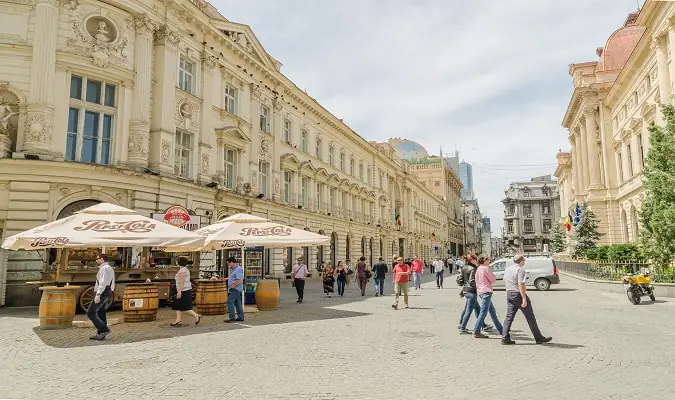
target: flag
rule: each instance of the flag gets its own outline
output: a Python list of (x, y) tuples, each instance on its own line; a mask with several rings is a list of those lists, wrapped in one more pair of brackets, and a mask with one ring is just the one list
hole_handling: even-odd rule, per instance
[(400, 215), (400, 211), (397, 209), (395, 212), (395, 217), (396, 225), (402, 225), (401, 217)]
[(569, 232), (571, 229), (573, 221), (572, 218), (571, 214), (568, 210), (568, 215), (566, 219), (565, 226), (567, 231)]
[(575, 213), (573, 221), (573, 225), (576, 226), (580, 223), (580, 219), (582, 212), (579, 206), (578, 201), (575, 206)]

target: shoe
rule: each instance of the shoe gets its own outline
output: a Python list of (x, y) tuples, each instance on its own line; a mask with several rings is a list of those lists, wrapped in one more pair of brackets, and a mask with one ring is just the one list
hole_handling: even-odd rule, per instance
[(460, 335), (467, 335), (473, 333), (467, 329), (460, 329), (459, 332)]
[(380, 295), (377, 293), (375, 293), (375, 297), (378, 297)]
[(237, 319), (234, 321), (240, 322), (244, 322), (244, 319)]
[(198, 314), (198, 317), (196, 321), (195, 320), (195, 325), (198, 325), (200, 323), (202, 315)]
[(228, 320), (224, 320), (225, 323), (231, 323), (236, 321), (237, 320), (229, 319)]
[(90, 337), (90, 340), (102, 341), (109, 337), (110, 336), (110, 332), (103, 332), (105, 333), (100, 333), (94, 336)]
[(491, 331), (495, 328), (493, 326), (486, 324), (484, 325), (482, 330), (487, 331)]
[(176, 327), (182, 325), (182, 321), (178, 321), (178, 322), (171, 323), (170, 326), (172, 327)]
[(534, 342), (537, 344), (542, 344), (550, 342), (552, 339), (552, 337), (544, 337), (537, 340)]
[(479, 332), (480, 333), (474, 333), (474, 337), (476, 338), (485, 339), (489, 338), (488, 336), (483, 334)]
[(409, 305), (406, 304), (405, 307), (407, 309), (409, 309)]
[(394, 308), (395, 310), (399, 307), (395, 304), (392, 304), (392, 308)]
[(297, 301), (298, 303), (302, 304), (303, 302), (303, 300), (301, 299)]
[(501, 342), (502, 345), (515, 345), (516, 343), (516, 342), (510, 339), (502, 339)]
[(301, 303), (301, 300), (299, 299), (295, 302), (297, 303)]

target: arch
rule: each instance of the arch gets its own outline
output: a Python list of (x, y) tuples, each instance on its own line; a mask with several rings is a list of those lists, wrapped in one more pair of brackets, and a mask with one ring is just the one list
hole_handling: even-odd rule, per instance
[(101, 201), (93, 199), (83, 199), (85, 200), (80, 200), (70, 203), (61, 209), (57, 215), (56, 220), (64, 218), (71, 216), (77, 212), (89, 207), (96, 205), (101, 203)]
[(331, 263), (334, 267), (335, 266), (337, 265), (337, 261), (338, 241), (338, 237), (337, 233), (333, 231), (331, 234), (330, 251)]
[[(324, 261), (325, 263), (325, 246), (323, 245), (319, 245), (321, 246), (317, 246), (317, 266), (320, 266)], [(318, 233), (322, 235), (326, 235), (325, 234), (324, 230), (319, 230)]]
[(625, 209), (621, 208), (620, 219), (621, 219), (622, 233), (622, 239), (624, 243), (628, 243), (629, 241), (628, 223)]
[(639, 237), (639, 227), (638, 214), (636, 209), (635, 206), (631, 206), (630, 214), (631, 216), (631, 224), (632, 238), (632, 242), (637, 242)]
[(380, 238), (379, 243), (379, 248), (380, 248), (379, 252), (379, 256), (385, 259), (384, 248), (384, 242), (383, 238)]
[(374, 243), (373, 245), (374, 240), (373, 237), (370, 237), (369, 242), (368, 257), (371, 268), (374, 263), (374, 249), (373, 251)]
[(81, 209), (104, 202), (122, 206), (126, 206), (120, 203), (114, 196), (101, 191), (97, 192), (95, 196), (89, 195), (86, 190), (80, 192), (71, 194), (58, 201), (54, 207), (53, 220), (58, 219), (64, 209), (72, 204), (82, 201), (92, 201), (89, 206), (83, 207)]
[(361, 240), (361, 255), (359, 256), (366, 257), (367, 244), (367, 240), (365, 236), (363, 236)]
[(350, 247), (351, 243), (350, 234), (346, 235), (346, 245), (345, 250), (346, 248), (345, 255), (345, 260), (350, 260), (351, 262), (351, 251)]

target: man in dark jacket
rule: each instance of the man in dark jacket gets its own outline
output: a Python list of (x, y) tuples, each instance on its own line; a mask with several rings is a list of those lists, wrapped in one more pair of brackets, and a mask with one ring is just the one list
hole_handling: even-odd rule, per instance
[[(462, 288), (462, 294), (466, 301), (465, 307), (461, 314), (459, 330), (461, 335), (462, 333), (471, 333), (465, 329), (470, 318), (472, 310), (474, 311), (477, 318), (480, 311), (480, 307), (477, 300), (475, 273), (478, 267), (477, 264), (477, 259), (475, 255), (469, 255), (466, 259), (467, 262), (460, 272), (463, 276), (464, 280), (464, 285)], [(487, 329), (487, 325), (484, 325), (484, 329)]]
[(375, 296), (383, 296), (383, 291), (385, 278), (388, 271), (387, 264), (384, 262), (382, 257), (379, 257), (377, 262), (373, 265), (372, 269), (374, 277), (375, 292)]

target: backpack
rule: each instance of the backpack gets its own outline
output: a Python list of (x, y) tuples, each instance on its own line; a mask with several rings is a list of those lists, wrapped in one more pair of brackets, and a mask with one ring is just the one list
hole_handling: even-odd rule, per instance
[(466, 283), (462, 272), (460, 271), (461, 272), (457, 275), (456, 280), (457, 285), (461, 287), (465, 285), (465, 283)]

